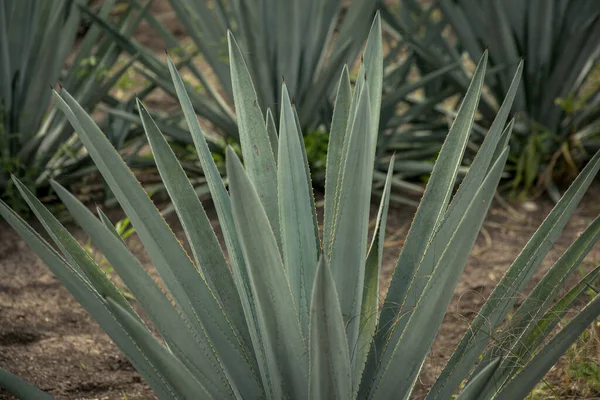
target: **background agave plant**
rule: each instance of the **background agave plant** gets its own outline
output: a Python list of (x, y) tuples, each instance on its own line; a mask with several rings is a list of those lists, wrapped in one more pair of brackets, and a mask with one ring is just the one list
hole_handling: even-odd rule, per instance
[[(312, 1), (218, 1), (210, 3), (193, 0), (174, 0), (169, 2), (186, 33), (194, 41), (191, 49), (178, 41), (161, 22), (150, 14), (146, 14), (147, 21), (163, 39), (171, 53), (181, 59), (178, 67), (189, 72), (189, 77), (200, 83), (200, 91), (185, 82), (196, 113), (210, 121), (215, 129), (226, 137), (239, 141), (235, 115), (232, 109), (233, 92), (228, 68), (227, 31), (231, 30), (236, 35), (246, 56), (248, 67), (255, 79), (258, 103), (265, 108), (275, 108), (281, 97), (280, 84), (283, 76), (290, 91), (294, 96), (296, 107), (303, 111), (301, 126), (314, 128), (319, 123), (323, 105), (333, 88), (336, 75), (344, 64), (355, 60), (364, 43), (377, 3), (364, 0), (353, 0), (343, 7), (341, 0)], [(102, 26), (133, 55), (139, 54), (139, 60), (146, 67), (145, 76), (156, 84), (174, 94), (167, 66), (145, 47), (115, 31), (110, 24), (100, 18), (93, 18)], [(200, 69), (192, 59), (198, 55), (208, 66)], [(140, 2), (132, 0), (132, 5), (142, 7)]]
[[(148, 13), (147, 20), (163, 38), (171, 55), (176, 56), (178, 68), (186, 72), (184, 81), (196, 113), (211, 123), (210, 131), (205, 131), (213, 152), (225, 155), (225, 143), (239, 144), (236, 120), (232, 107), (233, 93), (229, 77), (226, 44), (226, 32), (229, 28), (238, 38), (249, 69), (255, 79), (258, 103), (265, 111), (264, 117), (278, 124), (278, 115), (270, 111), (278, 106), (281, 95), (280, 83), (283, 77), (299, 115), (299, 121), (307, 147), (308, 160), (313, 169), (313, 180), (316, 185), (323, 186), (325, 174), (326, 145), (330, 131), (335, 78), (344, 63), (349, 64), (349, 73), (353, 82), (358, 69), (353, 67), (364, 42), (377, 5), (376, 1), (354, 0), (345, 3), (339, 0), (316, 1), (220, 1), (209, 4), (195, 0), (171, 0), (170, 3), (185, 31), (193, 41), (193, 45), (187, 46), (177, 40), (161, 22)], [(412, 55), (401, 57), (404, 46), (395, 46), (386, 57), (380, 130), (388, 133), (379, 137), (374, 190), (380, 195), (384, 184), (389, 157), (395, 149), (389, 141), (397, 136), (390, 133), (409, 123), (415, 125), (424, 121), (417, 107), (398, 116), (399, 108), (416, 105), (408, 98), (409, 94), (455, 68), (457, 64), (423, 72), (416, 81), (407, 79), (414, 62)], [(167, 67), (148, 49), (120, 35), (100, 18), (93, 18), (105, 29), (132, 55), (137, 55), (144, 69), (140, 71), (147, 79), (170, 93), (174, 92)], [(404, 179), (431, 172), (431, 165), (412, 165), (400, 156), (392, 188), (422, 194), (423, 188)], [(392, 201), (415, 205), (415, 201), (396, 192), (391, 195)], [(173, 143), (189, 142), (189, 138), (171, 137)], [(185, 166), (188, 172), (196, 173), (198, 168)], [(140, 120), (137, 116), (128, 115), (130, 121)], [(140, 2), (132, 0), (131, 4), (141, 8)], [(207, 65), (198, 67), (199, 60)]]
[[(600, 128), (597, 122), (600, 115), (600, 86), (590, 83), (588, 78), (600, 59), (600, 44), (596, 38), (600, 33), (600, 8), (595, 0), (573, 1), (508, 1), (486, 0), (479, 2), (464, 0), (439, 0), (425, 8), (415, 0), (401, 0), (397, 11), (384, 7), (384, 16), (393, 32), (407, 42), (418, 58), (421, 66), (429, 68), (460, 62), (465, 53), (473, 61), (477, 60), (487, 47), (490, 55), (490, 72), (486, 78), (486, 91), (479, 109), (481, 115), (480, 124), (489, 127), (510, 85), (513, 72), (522, 57), (526, 60), (522, 85), (515, 98), (514, 111), (517, 112), (508, 170), (512, 175), (512, 185), (517, 195), (522, 190), (529, 193), (536, 184), (543, 185), (556, 201), (561, 196), (553, 181), (557, 178), (572, 179), (581, 165), (599, 149)], [(445, 78), (429, 85), (428, 99), (455, 93), (464, 95), (468, 81), (466, 68), (457, 68), (448, 73)]]
[[(59, 179), (63, 184), (67, 184), (89, 173), (93, 166), (73, 134), (73, 130), (63, 114), (50, 107), (52, 93), (48, 86), (52, 82), (58, 82), (70, 90), (81, 105), (89, 112), (100, 102), (126, 110), (134, 107), (134, 102), (121, 102), (110, 93), (134, 60), (114, 68), (122, 49), (110, 38), (102, 35), (99, 27), (91, 26), (79, 40), (77, 50), (72, 54), (77, 35), (82, 27), (82, 16), (77, 2), (65, 0), (43, 2), (32, 0), (19, 1), (7, 0), (0, 7), (0, 195), (9, 200), (14, 199), (16, 191), (10, 180), (11, 173), (21, 178), (30, 188), (39, 190), (42, 195), (47, 188), (49, 178)], [(101, 123), (107, 136), (116, 148), (122, 149), (131, 132), (129, 125), (108, 116)], [(133, 32), (140, 20), (142, 14), (126, 7), (115, 22), (119, 31), (127, 36)], [(116, 4), (116, 0), (104, 1), (97, 12), (100, 17), (108, 17)], [(21, 201), (10, 201), (18, 206)]]
[[(456, 194), (452, 197), (456, 177), (470, 132), (484, 80), (487, 58), (484, 54), (444, 144), (403, 247), (381, 312), (379, 281), (394, 159), (392, 158), (370, 246), (368, 240), (370, 200), (382, 84), (382, 48), (379, 17), (375, 17), (357, 83), (352, 89), (346, 67), (339, 80), (327, 160), (327, 175), (322, 236), (315, 210), (310, 175), (296, 113), (284, 83), (278, 129), (263, 118), (244, 58), (231, 34), (229, 39), (232, 85), (245, 168), (232, 148), (227, 149), (228, 192), (224, 186), (175, 65), (169, 60), (170, 73), (212, 193), (227, 251), (226, 257), (192, 186), (164, 137), (141, 102), (140, 113), (157, 165), (181, 221), (194, 259), (190, 259), (148, 196), (93, 120), (65, 89), (55, 95), (59, 108), (66, 114), (136, 230), (169, 293), (165, 293), (130, 252), (104, 214), (98, 218), (57, 182), (52, 185), (75, 219), (110, 262), (165, 342), (156, 338), (120, 292), (69, 233), (17, 178), (16, 185), (58, 248), (59, 253), (2, 202), (0, 212), (114, 340), (160, 398), (409, 398), (486, 214), (507, 159), (512, 122), (504, 126), (520, 80), (521, 66), (485, 140)], [(596, 268), (553, 306), (558, 291), (600, 236), (600, 218), (596, 219), (555, 263), (508, 323), (504, 319), (564, 226), (600, 167), (600, 153), (596, 154), (529, 241), (483, 307), (428, 396), (446, 399), (459, 390), (459, 399), (523, 398), (600, 311), (600, 294), (544, 345), (544, 341), (584, 289), (597, 279), (600, 267)], [(44, 398), (44, 393), (5, 371), (0, 371), (0, 383), (22, 398)]]

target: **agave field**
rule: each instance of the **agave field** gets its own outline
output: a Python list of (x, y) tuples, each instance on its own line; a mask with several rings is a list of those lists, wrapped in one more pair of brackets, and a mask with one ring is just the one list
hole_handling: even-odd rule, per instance
[(26, 1), (8, 0), (0, 3), (0, 399), (497, 399), (600, 398), (600, 55), (600, 6), (594, 0), (504, 1), (433, 0), (226, 0)]

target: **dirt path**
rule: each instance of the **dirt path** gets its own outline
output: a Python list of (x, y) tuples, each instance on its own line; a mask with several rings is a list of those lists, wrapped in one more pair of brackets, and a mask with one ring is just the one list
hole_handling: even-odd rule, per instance
[[(96, 324), (51, 274), (42, 263), (6, 223), (0, 221), (0, 366), (20, 375), (46, 390), (58, 399), (124, 399), (145, 399), (154, 397), (127, 361)], [(466, 328), (468, 319), (472, 319), (499, 279), (551, 207), (547, 201), (541, 201), (534, 213), (519, 209), (520, 217), (510, 216), (506, 209), (495, 205), (487, 219), (485, 227), (486, 234), (481, 234), (474, 249), (420, 380), (422, 387), (428, 386), (439, 372)], [(599, 212), (600, 183), (596, 183), (590, 190), (576, 214), (551, 252), (542, 269), (547, 268)], [(401, 246), (414, 210), (396, 209), (391, 212), (386, 245), (385, 271), (388, 276)], [(148, 260), (138, 239), (133, 237), (127, 241), (131, 250), (148, 266)], [(584, 268), (588, 270), (600, 262), (600, 244), (585, 261)], [(72, 225), (71, 230), (82, 243), (86, 238)], [(176, 222), (171, 218), (176, 233), (182, 239), (182, 233)], [(9, 399), (8, 395), (0, 391), (0, 399)], [(119, 214), (112, 211), (113, 220), (119, 219)], [(537, 280), (542, 273), (536, 273)]]

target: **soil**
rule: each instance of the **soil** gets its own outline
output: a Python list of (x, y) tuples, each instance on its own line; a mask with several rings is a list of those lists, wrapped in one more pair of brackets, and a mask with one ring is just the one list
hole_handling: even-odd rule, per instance
[[(0, 222), (0, 366), (34, 383), (58, 399), (146, 399), (155, 397), (130, 364), (109, 339), (37, 257), (5, 222)], [(496, 202), (490, 212), (457, 288), (445, 319), (420, 378), (416, 398), (420, 398), (438, 374), (477, 311), (505, 271), (552, 206), (548, 200), (514, 206), (510, 211)], [(534, 283), (600, 211), (597, 200), (600, 189), (600, 182), (593, 185), (535, 277)], [(383, 285), (388, 280), (415, 209), (405, 207), (391, 209), (388, 225), (384, 264)], [(127, 242), (132, 252), (148, 265), (148, 259), (138, 238), (132, 235)], [(600, 244), (594, 248), (583, 264), (585, 271), (600, 263)], [(169, 221), (179, 238), (183, 240), (183, 234), (176, 218), (170, 216)], [(81, 243), (85, 243), (86, 237), (76, 227), (67, 225)], [(205, 205), (214, 224), (218, 223), (209, 200)], [(109, 215), (114, 222), (123, 215), (113, 209)], [(9, 395), (0, 390), (0, 399), (11, 399)]]
[[(124, 399), (141, 399), (152, 398), (151, 392), (132, 366), (106, 335), (37, 257), (8, 225), (2, 220), (0, 230), (0, 366), (30, 381), (58, 399)], [(13, 398), (0, 389), (0, 399)]]

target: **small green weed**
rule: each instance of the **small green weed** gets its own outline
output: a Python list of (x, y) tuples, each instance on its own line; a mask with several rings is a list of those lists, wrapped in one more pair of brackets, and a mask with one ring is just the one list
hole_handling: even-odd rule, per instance
[(329, 135), (325, 132), (321, 130), (316, 130), (305, 132), (304, 138), (307, 156), (311, 170), (311, 172), (316, 173), (324, 172), (327, 160), (327, 151), (329, 139)]

